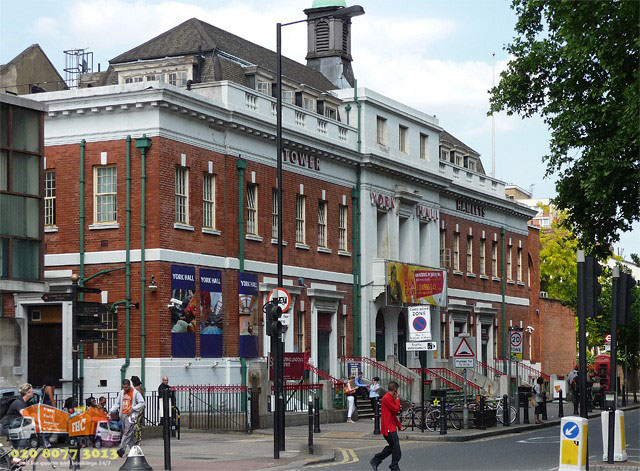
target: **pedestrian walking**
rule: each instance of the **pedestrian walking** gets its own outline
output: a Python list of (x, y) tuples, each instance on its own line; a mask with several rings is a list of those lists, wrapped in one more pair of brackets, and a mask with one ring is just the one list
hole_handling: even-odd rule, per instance
[(144, 399), (140, 392), (133, 388), (129, 379), (124, 379), (122, 383), (122, 389), (119, 394), (116, 402), (110, 412), (118, 412), (120, 420), (122, 424), (122, 436), (120, 446), (117, 452), (120, 457), (124, 456), (128, 447), (134, 446), (134, 427), (138, 416), (140, 412), (144, 407)]
[[(137, 446), (140, 444), (142, 437), (142, 427), (144, 420), (144, 408), (138, 414), (134, 428), (134, 442)], [(131, 383), (135, 390), (139, 392), (144, 399), (144, 389), (142, 386), (141, 381), (139, 377), (135, 375), (131, 377)]]
[(370, 460), (370, 464), (373, 471), (378, 471), (378, 466), (390, 455), (393, 457), (389, 468), (393, 471), (400, 471), (399, 464), (401, 457), (401, 450), (397, 430), (401, 428), (401, 424), (397, 416), (401, 409), (398, 393), (398, 383), (392, 380), (388, 386), (388, 392), (382, 398), (381, 427), (381, 432), (387, 442), (387, 446)]
[(347, 398), (348, 411), (347, 416), (347, 423), (353, 423), (352, 416), (355, 409), (355, 395), (357, 389), (354, 382), (355, 376), (350, 374), (348, 381), (344, 386), (344, 393)]
[(159, 425), (162, 426), (164, 425), (163, 407), (162, 405), (163, 391), (172, 389), (169, 383), (169, 379), (167, 375), (162, 376), (160, 385), (158, 387), (158, 414), (160, 418), (160, 422)]
[[(380, 387), (379, 383), (380, 379), (378, 376), (373, 377), (371, 385), (369, 387), (369, 397), (373, 411), (375, 414), (376, 407), (376, 403), (379, 397), (379, 393), (378, 391)], [(372, 420), (376, 419), (374, 417)]]
[(540, 419), (540, 414), (542, 414), (544, 405), (544, 398), (542, 390), (542, 386), (545, 380), (541, 377), (538, 377), (534, 386), (534, 398), (536, 403), (535, 410), (535, 424), (540, 424), (544, 423)]

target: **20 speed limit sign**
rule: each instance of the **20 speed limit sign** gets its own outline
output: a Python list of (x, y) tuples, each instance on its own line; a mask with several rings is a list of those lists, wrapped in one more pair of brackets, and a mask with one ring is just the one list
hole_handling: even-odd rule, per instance
[(512, 331), (510, 334), (510, 341), (511, 353), (523, 353), (523, 333), (519, 331)]

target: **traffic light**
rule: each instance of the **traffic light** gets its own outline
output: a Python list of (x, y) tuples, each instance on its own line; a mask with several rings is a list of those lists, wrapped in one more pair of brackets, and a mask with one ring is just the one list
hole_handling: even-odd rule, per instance
[(276, 336), (280, 333), (282, 329), (282, 325), (280, 322), (280, 317), (282, 313), (280, 306), (272, 302), (265, 305), (266, 315), (266, 334), (269, 336)]
[(613, 277), (613, 291), (612, 302), (613, 314), (617, 316), (617, 321), (618, 325), (626, 325), (629, 323), (631, 315), (631, 292), (636, 283), (630, 273), (621, 272), (618, 277)]
[(599, 299), (602, 289), (598, 279), (602, 274), (602, 269), (596, 258), (592, 256), (587, 256), (585, 259), (585, 263), (584, 267), (585, 271), (585, 290), (584, 305), (586, 317), (594, 317), (599, 316), (602, 312), (602, 308)]
[(103, 330), (108, 329), (108, 324), (103, 321), (103, 315), (109, 313), (109, 306), (101, 303), (85, 302), (75, 302), (73, 313), (73, 343), (83, 344), (94, 343), (102, 343), (107, 341), (103, 336)]

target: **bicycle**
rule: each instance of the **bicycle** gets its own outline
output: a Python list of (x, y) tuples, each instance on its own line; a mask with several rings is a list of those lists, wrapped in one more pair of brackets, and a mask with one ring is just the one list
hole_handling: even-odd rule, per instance
[[(439, 429), (441, 425), (441, 412), (440, 407), (434, 406), (427, 415), (425, 421), (425, 427), (431, 431), (435, 431)], [(451, 427), (456, 430), (460, 430), (462, 427), (463, 418), (454, 410), (454, 405), (447, 405), (445, 408), (446, 419)]]
[[(502, 398), (494, 398), (486, 401), (486, 407), (489, 409), (496, 409), (496, 419), (499, 423), (504, 424), (504, 411), (503, 402)], [(517, 409), (513, 405), (509, 405), (509, 424), (515, 423), (517, 413)]]
[[(407, 409), (403, 410), (400, 414), (400, 421), (402, 425), (402, 430), (407, 430), (410, 426), (412, 430), (415, 428), (420, 428), (420, 424), (422, 419), (422, 406), (416, 406), (413, 402)], [(428, 403), (425, 412), (425, 416), (427, 415), (430, 409), (430, 405)]]

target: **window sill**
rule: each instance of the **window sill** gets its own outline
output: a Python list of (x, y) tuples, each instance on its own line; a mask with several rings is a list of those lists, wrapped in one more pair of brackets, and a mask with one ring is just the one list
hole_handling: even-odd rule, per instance
[(466, 275), (466, 276), (471, 278), (475, 278), (477, 276), (473, 273), (471, 273), (467, 272)]
[(90, 230), (100, 230), (115, 229), (119, 229), (121, 224), (117, 223), (107, 223), (105, 224), (92, 224), (88, 226), (89, 231)]
[[(272, 238), (271, 241), (272, 244), (274, 245), (278, 245), (278, 239), (276, 238)], [(287, 242), (283, 240), (282, 243), (283, 246), (287, 246)]]
[(513, 280), (507, 280), (507, 284), (514, 285), (515, 283), (515, 281)]
[(262, 242), (263, 240), (263, 238), (261, 236), (253, 234), (246, 234), (245, 239), (248, 240), (258, 242)]
[(463, 272), (455, 270), (453, 270), (453, 274), (455, 275), (462, 276), (465, 274)]
[(330, 254), (332, 253), (332, 249), (331, 249), (324, 247), (318, 247), (317, 250), (318, 252), (323, 253)]
[(353, 255), (350, 252), (346, 251), (338, 251), (338, 255), (341, 256), (350, 257)]
[(492, 280), (496, 282), (500, 282), (501, 280), (501, 278), (497, 277), (492, 277)]
[(300, 243), (296, 243), (295, 246), (298, 249), (306, 250), (310, 250), (310, 246), (305, 244)]
[(525, 283), (520, 281), (518, 281), (517, 284), (519, 286), (525, 286)]
[(215, 229), (207, 228), (202, 228), (202, 233), (207, 234), (214, 235), (218, 236), (221, 235), (221, 231)]
[(490, 278), (486, 275), (482, 275), (482, 274), (478, 277), (481, 279), (487, 280)]
[(189, 225), (180, 223), (174, 223), (174, 226), (172, 226), (176, 229), (188, 231), (193, 231), (195, 230), (194, 226)]
[(44, 232), (47, 233), (54, 233), (58, 232), (58, 226), (54, 225), (50, 226), (45, 226), (44, 228)]

